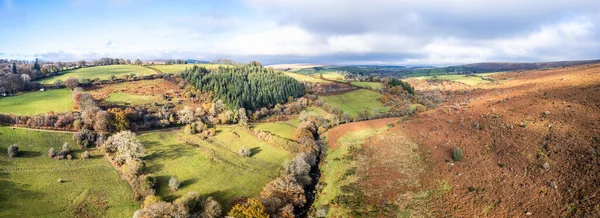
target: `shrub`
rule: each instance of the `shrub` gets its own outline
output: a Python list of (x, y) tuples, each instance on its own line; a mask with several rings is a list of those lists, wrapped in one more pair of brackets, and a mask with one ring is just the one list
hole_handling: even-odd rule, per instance
[(245, 157), (250, 157), (251, 155), (251, 151), (247, 146), (243, 146), (238, 153), (240, 156)]
[(61, 150), (61, 152), (66, 154), (70, 154), (71, 152), (71, 151), (67, 142), (66, 142), (62, 145)]
[(10, 145), (8, 148), (8, 156), (12, 158), (13, 157), (17, 156), (18, 154), (18, 149), (19, 149), (17, 145)]
[(186, 211), (191, 214), (202, 211), (202, 202), (203, 200), (198, 192), (189, 192), (172, 202), (176, 205), (183, 208)]
[(454, 153), (453, 151), (453, 155), (452, 157), (454, 161), (461, 161), (463, 158), (463, 153), (462, 149), (459, 148), (455, 148)]
[(238, 204), (234, 206), (228, 214), (228, 216), (239, 218), (268, 218), (269, 216), (270, 215), (266, 212), (264, 204), (259, 201), (255, 199), (249, 198), (245, 204)]
[(202, 217), (221, 217), (222, 213), (222, 206), (215, 200), (211, 197), (207, 197), (203, 202), (202, 206), (204, 211), (203, 210), (201, 218)]
[(68, 160), (72, 160), (72, 155), (70, 154), (68, 154), (67, 157)]
[(57, 181), (58, 183), (62, 183), (64, 181), (60, 178), (58, 178)]
[(176, 191), (178, 190), (180, 185), (179, 181), (175, 177), (171, 177), (169, 181), (169, 189), (172, 191)]
[(50, 148), (48, 152), (48, 157), (51, 158), (55, 157), (56, 156), (56, 152), (55, 152), (54, 148)]
[(77, 78), (75, 78), (71, 77), (64, 81), (64, 85), (68, 88), (72, 90), (77, 87), (79, 86), (79, 82)]
[(144, 208), (148, 207), (153, 204), (161, 202), (163, 202), (163, 201), (160, 196), (154, 195), (149, 195), (144, 198), (143, 206)]
[(85, 151), (81, 154), (81, 159), (85, 159), (83, 160), (88, 159), (89, 159), (89, 154), (87, 150)]
[(144, 152), (144, 148), (140, 141), (137, 139), (135, 134), (130, 131), (123, 131), (108, 138), (104, 144), (106, 151), (113, 154), (116, 161), (121, 164), (134, 160), (139, 160)]

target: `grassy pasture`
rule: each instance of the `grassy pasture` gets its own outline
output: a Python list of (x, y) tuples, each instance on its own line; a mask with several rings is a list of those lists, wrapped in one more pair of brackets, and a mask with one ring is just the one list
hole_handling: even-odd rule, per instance
[[(16, 129), (11, 129), (7, 127), (0, 127), (0, 189), (0, 217), (129, 217), (140, 207), (138, 203), (133, 202), (133, 192), (127, 183), (121, 179), (117, 172), (105, 159), (102, 153), (96, 150), (90, 150), (91, 159), (83, 160), (79, 158), (82, 151), (72, 143), (71, 134), (65, 133), (56, 133)], [(47, 157), (48, 148), (52, 147), (59, 152), (63, 142), (70, 142), (74, 160), (55, 160)], [(20, 153), (18, 157), (8, 158), (7, 147), (12, 144), (18, 144)], [(74, 213), (75, 208), (79, 208), (82, 213)], [(59, 178), (64, 179), (62, 183), (56, 182)]]
[[(322, 73), (323, 78), (331, 80), (344, 81), (345, 81), (345, 74), (340, 72), (334, 71), (335, 72), (330, 72)], [(322, 75), (320, 74), (313, 74), (312, 76), (316, 77), (320, 77)]]
[[(293, 136), (300, 122), (298, 118), (300, 115), (296, 115), (286, 121), (262, 123), (252, 124), (252, 126), (255, 130), (259, 130), (264, 131), (277, 136), (288, 139), (293, 140)], [(328, 113), (322, 109), (318, 107), (310, 107), (305, 110), (308, 112), (314, 111), (321, 116), (325, 117)]]
[(99, 78), (104, 80), (109, 79), (113, 75), (117, 76), (117, 77), (122, 79), (123, 75), (134, 73), (137, 76), (141, 76), (155, 74), (156, 72), (150, 69), (141, 66), (133, 65), (112, 65), (108, 66), (102, 66), (82, 68), (64, 71), (59, 75), (46, 78), (37, 81), (43, 84), (52, 84), (55, 80), (60, 80), (64, 81), (69, 78), (72, 77), (80, 79), (90, 79)]
[(288, 72), (284, 72), (284, 74), (289, 76), (301, 82), (305, 82), (322, 83), (331, 83), (328, 81), (313, 77), (300, 74)]
[(382, 95), (379, 93), (374, 91), (361, 89), (362, 90), (358, 90), (337, 95), (325, 96), (319, 97), (321, 98), (330, 105), (350, 114), (352, 116), (358, 115), (360, 111), (367, 109), (372, 111), (385, 112), (389, 109), (377, 100)]
[(68, 89), (58, 89), (56, 90), (50, 90), (43, 92), (30, 92), (8, 97), (0, 98), (0, 113), (10, 114), (11, 113), (18, 115), (32, 115), (49, 112), (50, 111), (59, 112), (63, 112), (71, 110), (73, 106), (73, 102), (71, 96), (71, 91)]
[[(329, 133), (339, 128), (345, 133), (335, 141), (341, 146), (336, 149), (328, 149), (325, 163), (322, 168), (322, 176), (326, 185), (315, 201), (314, 206), (318, 207), (322, 205), (326, 205), (335, 200), (340, 196), (344, 194), (340, 187), (356, 182), (357, 178), (355, 174), (346, 175), (346, 173), (351, 170), (356, 168), (357, 164), (353, 158), (346, 158), (350, 153), (350, 147), (361, 147), (365, 139), (378, 134), (390, 128), (387, 125), (382, 127), (375, 125), (360, 125), (361, 123), (378, 122), (377, 121), (366, 121), (358, 123), (343, 124), (329, 131), (327, 137), (330, 137)], [(351, 213), (347, 208), (341, 207), (330, 207), (327, 217), (350, 217)], [(354, 127), (348, 127), (350, 124)], [(355, 127), (359, 125), (360, 129)]]
[(480, 84), (490, 83), (490, 81), (485, 80), (480, 77), (482, 76), (486, 76), (496, 74), (494, 73), (485, 73), (487, 74), (483, 74), (476, 76), (456, 75), (446, 75), (430, 76), (426, 76), (416, 77), (414, 78), (424, 80), (429, 79), (433, 79), (434, 77), (441, 80), (446, 80), (450, 81), (463, 83), (470, 86), (474, 86)]
[(378, 82), (353, 82), (350, 84), (365, 88), (370, 88), (374, 90), (379, 90), (383, 89), (383, 84)]
[(214, 69), (220, 66), (221, 65), (215, 64), (173, 64), (171, 65), (151, 65), (147, 67), (149, 67), (160, 71), (164, 73), (172, 73), (174, 74), (183, 72), (186, 68), (190, 68), (194, 66), (194, 65), (207, 68), (208, 69)]
[[(237, 197), (246, 196), (250, 197), (257, 196), (268, 182), (277, 177), (284, 160), (290, 157), (289, 153), (282, 149), (273, 147), (260, 141), (255, 137), (244, 130), (233, 126), (218, 126), (216, 135), (210, 142), (201, 140), (197, 136), (184, 135), (181, 131), (173, 132), (153, 132), (145, 133), (139, 136), (146, 148), (146, 156), (147, 170), (158, 178), (158, 194), (165, 199), (172, 200), (190, 191), (198, 192), (203, 195), (211, 195), (217, 200), (228, 210), (230, 200)], [(183, 184), (177, 192), (168, 191), (168, 181), (172, 175)], [(252, 149), (252, 156), (244, 158), (237, 155), (240, 148), (245, 145)]]
[(105, 102), (118, 105), (137, 105), (150, 104), (154, 102), (159, 102), (158, 98), (157, 96), (145, 95), (139, 95), (131, 94), (120, 92), (116, 92), (110, 94), (109, 98), (102, 100)]

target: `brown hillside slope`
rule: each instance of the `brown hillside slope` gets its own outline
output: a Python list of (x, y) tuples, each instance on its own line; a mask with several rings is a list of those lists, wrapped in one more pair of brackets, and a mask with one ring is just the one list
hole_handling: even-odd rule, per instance
[[(480, 86), (457, 100), (435, 110), (420, 114), (406, 121), (390, 131), (400, 131), (419, 144), (422, 152), (432, 164), (427, 169), (429, 187), (439, 186), (441, 180), (452, 188), (442, 196), (434, 198), (432, 210), (435, 216), (468, 217), (480, 216), (501, 217), (525, 216), (542, 217), (585, 216), (600, 217), (600, 64), (569, 67), (561, 69), (527, 71), (522, 73), (503, 73), (492, 76), (501, 83)], [(463, 148), (465, 159), (452, 165), (452, 150), (457, 147)]]

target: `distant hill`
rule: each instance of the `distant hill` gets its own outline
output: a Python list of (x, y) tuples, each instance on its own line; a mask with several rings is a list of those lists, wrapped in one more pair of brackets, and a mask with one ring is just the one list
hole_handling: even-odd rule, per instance
[(504, 63), (500, 62), (492, 62), (478, 63), (456, 66), (458, 67), (462, 67), (476, 71), (486, 71), (490, 72), (501, 71), (509, 71), (524, 70), (541, 69), (552, 68), (565, 67), (577, 65), (581, 65), (590, 64), (600, 63), (600, 60), (582, 60), (578, 61), (568, 61), (548, 62), (528, 63), (508, 62)]

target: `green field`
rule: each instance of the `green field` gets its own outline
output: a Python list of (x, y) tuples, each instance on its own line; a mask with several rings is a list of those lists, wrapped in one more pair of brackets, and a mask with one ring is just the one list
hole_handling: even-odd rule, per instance
[(68, 70), (63, 72), (59, 75), (46, 78), (37, 81), (43, 84), (52, 84), (55, 80), (60, 80), (64, 81), (69, 78), (72, 77), (80, 79), (90, 79), (99, 78), (105, 80), (109, 79), (113, 75), (117, 76), (118, 78), (122, 78), (124, 75), (133, 73), (137, 76), (141, 76), (155, 74), (156, 72), (150, 69), (141, 66), (133, 65), (112, 65), (108, 66), (102, 66), (82, 68), (72, 70)]
[(51, 90), (43, 92), (34, 92), (24, 93), (14, 96), (0, 98), (0, 113), (10, 114), (11, 113), (18, 115), (32, 115), (49, 112), (50, 111), (59, 112), (63, 112), (71, 110), (73, 106), (73, 102), (71, 96), (71, 91), (68, 89), (59, 89), (55, 90)]
[(119, 105), (137, 105), (150, 104), (154, 102), (159, 102), (159, 100), (157, 96), (145, 95), (137, 95), (120, 92), (115, 92), (110, 94), (109, 98), (107, 98), (103, 100), (104, 102)]
[(378, 82), (353, 82), (350, 84), (365, 88), (369, 88), (373, 90), (379, 90), (383, 89), (383, 84)]
[[(288, 139), (293, 140), (293, 136), (300, 122), (298, 118), (299, 115), (295, 115), (287, 121), (274, 122), (262, 123), (253, 124), (252, 127), (256, 130), (264, 131), (277, 136)], [(322, 109), (318, 107), (310, 107), (305, 110), (308, 112), (314, 111), (321, 116), (325, 117), (328, 113)]]
[[(322, 170), (322, 177), (325, 185), (322, 191), (314, 202), (314, 206), (317, 207), (324, 206), (336, 201), (338, 197), (342, 195), (341, 187), (348, 184), (355, 182), (357, 178), (354, 174), (350, 175), (346, 175), (346, 172), (356, 168), (357, 165), (353, 158), (348, 158), (351, 146), (360, 147), (365, 139), (378, 134), (390, 128), (386, 126), (381, 128), (364, 128), (360, 130), (347, 132), (341, 137), (336, 140), (341, 147), (337, 149), (328, 149), (326, 158)], [(327, 217), (350, 217), (351, 211), (343, 207), (330, 207), (328, 211)]]
[(305, 82), (322, 83), (331, 83), (328, 81), (313, 77), (300, 74), (288, 72), (284, 72), (284, 74), (289, 76), (301, 82)]
[(482, 79), (482, 76), (492, 75), (496, 73), (485, 73), (487, 74), (476, 75), (478, 76), (457, 75), (445, 75), (431, 76), (427, 76), (415, 77), (415, 79), (418, 79), (423, 80), (436, 78), (442, 80), (446, 80), (450, 81), (463, 83), (470, 86), (474, 86), (480, 84), (490, 83), (490, 81)]
[[(147, 171), (157, 176), (159, 187), (157, 193), (165, 199), (172, 200), (188, 192), (193, 191), (212, 196), (228, 209), (230, 200), (234, 198), (244, 196), (251, 197), (259, 195), (265, 185), (270, 181), (278, 176), (284, 160), (291, 156), (287, 151), (265, 144), (252, 135), (240, 128), (232, 126), (218, 126), (215, 136), (211, 141), (201, 140), (195, 135), (184, 135), (181, 131), (173, 132), (152, 132), (143, 134), (139, 136), (146, 148), (146, 156), (144, 160), (147, 164)], [(168, 191), (168, 180), (174, 175), (182, 184), (177, 192)], [(252, 150), (252, 156), (246, 158), (238, 156), (237, 153), (244, 144)]]
[(187, 68), (191, 68), (195, 65), (207, 68), (208, 69), (213, 69), (218, 67), (221, 65), (215, 64), (174, 64), (170, 65), (151, 65), (147, 67), (153, 68), (160, 71), (164, 73), (174, 73), (172, 74), (184, 72), (183, 71)]
[(319, 77), (322, 75), (325, 79), (341, 81), (345, 81), (345, 76), (346, 74), (339, 72), (325, 72), (327, 73), (317, 74), (316, 74), (311, 75), (315, 77)]
[[(139, 208), (139, 204), (133, 202), (133, 191), (125, 181), (121, 179), (117, 172), (108, 162), (100, 151), (90, 151), (91, 159), (87, 160), (79, 159), (81, 151), (77, 146), (71, 146), (74, 152), (74, 160), (55, 160), (47, 157), (48, 148), (53, 147), (58, 151), (64, 142), (72, 142), (71, 134), (34, 131), (0, 127), (0, 189), (0, 217), (129, 217)], [(12, 144), (18, 144), (20, 152), (19, 156), (9, 159), (7, 155), (7, 147)], [(84, 213), (73, 214), (74, 208), (83, 208)], [(56, 182), (59, 178), (64, 179), (63, 183)]]
[(338, 108), (344, 112), (346, 112), (352, 116), (355, 116), (366, 109), (382, 113), (387, 112), (388, 108), (382, 104), (377, 100), (382, 95), (379, 93), (374, 91), (361, 89), (362, 90), (358, 90), (337, 95), (325, 96), (320, 97), (327, 103), (332, 106)]

